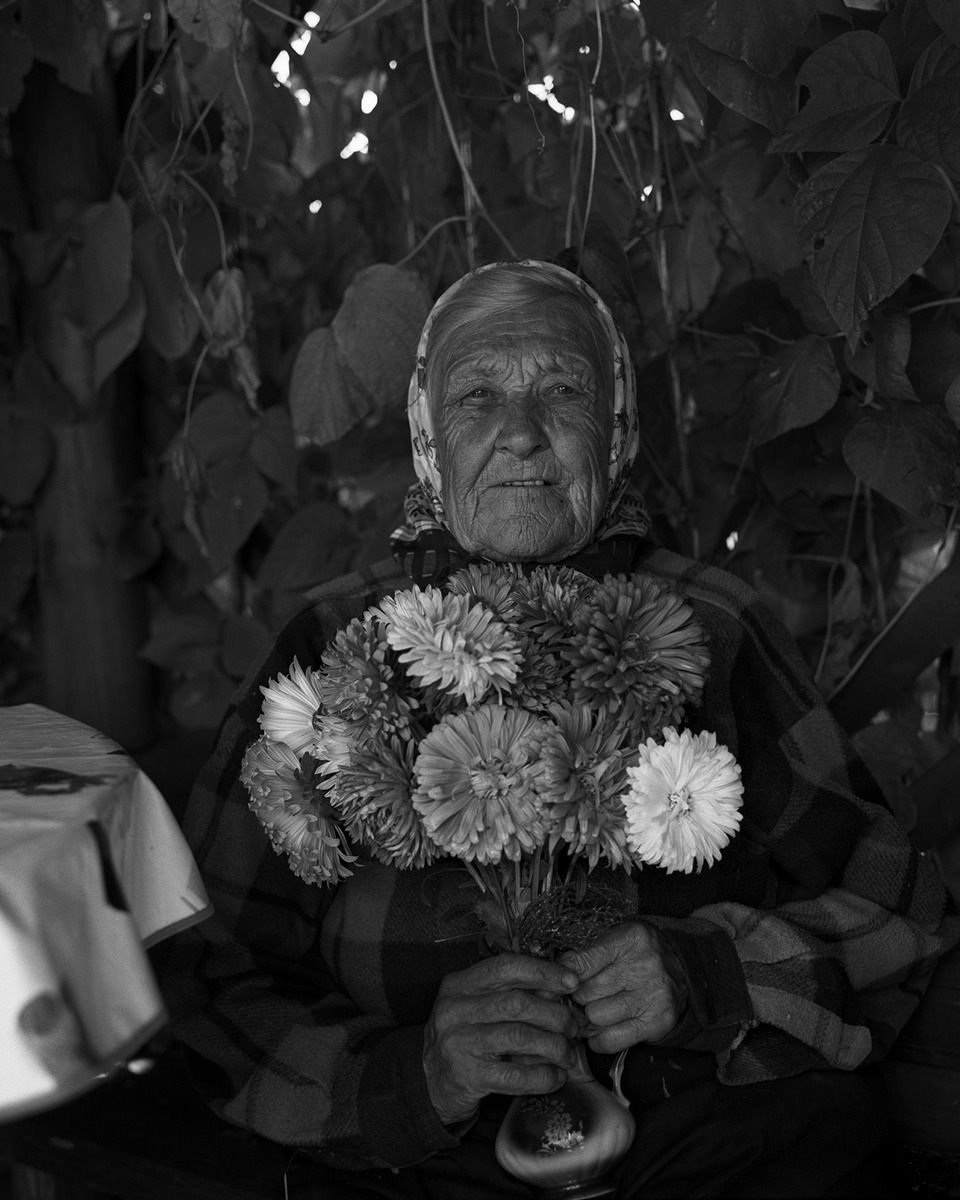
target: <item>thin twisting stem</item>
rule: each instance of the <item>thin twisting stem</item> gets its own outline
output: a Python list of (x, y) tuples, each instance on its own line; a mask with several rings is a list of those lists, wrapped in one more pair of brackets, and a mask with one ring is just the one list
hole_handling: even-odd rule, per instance
[(477, 212), (483, 216), (512, 257), (517, 257), (516, 252), (508, 240), (489, 215), (461, 153), (458, 139), (441, 86), (433, 48), (430, 25), (429, 0), (421, 0), (421, 8), (425, 45), (429, 67), (438, 103), (453, 153), (460, 167), (462, 177), (465, 187), (469, 189), (477, 208)]
[(603, 57), (604, 47), (603, 29), (599, 1), (595, 0), (595, 14), (597, 29), (597, 59), (589, 88), (589, 103), (591, 142), (590, 170), (588, 188), (580, 234), (578, 259), (582, 262), (586, 231), (592, 207), (596, 173), (597, 153), (596, 103), (595, 92)]

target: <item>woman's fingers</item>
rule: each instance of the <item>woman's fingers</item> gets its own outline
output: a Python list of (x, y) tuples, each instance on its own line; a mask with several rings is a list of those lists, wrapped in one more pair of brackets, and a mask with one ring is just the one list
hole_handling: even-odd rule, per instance
[(464, 1027), (516, 1023), (572, 1038), (579, 1034), (582, 1024), (580, 1013), (573, 1007), (534, 993), (513, 989), (508, 991), (443, 997), (435, 1007), (434, 1014), (439, 1027), (454, 1030)]
[(551, 961), (515, 954), (499, 954), (483, 960), (445, 978), (440, 989), (450, 995), (475, 995), (482, 991), (522, 988), (532, 991), (542, 991), (559, 996), (573, 993), (580, 981), (576, 973)]
[(599, 1052), (615, 1052), (640, 1042), (655, 1042), (668, 1035), (679, 1019), (686, 982), (677, 976), (673, 960), (665, 954), (656, 930), (640, 922), (630, 922), (608, 931), (589, 948), (563, 955), (563, 964), (578, 974), (581, 981), (574, 993), (575, 1000), (582, 1006), (589, 1025), (583, 1032), (592, 1048)]
[(423, 1063), (429, 1093), (440, 1118), (448, 1124), (471, 1114), (482, 1097), (492, 1092), (514, 1095), (553, 1091), (561, 1085), (574, 1059), (571, 1041), (580, 1032), (581, 1020), (573, 1007), (560, 1001), (576, 989), (578, 977), (555, 964), (518, 955), (505, 955), (476, 964), (444, 979), (425, 1030)]

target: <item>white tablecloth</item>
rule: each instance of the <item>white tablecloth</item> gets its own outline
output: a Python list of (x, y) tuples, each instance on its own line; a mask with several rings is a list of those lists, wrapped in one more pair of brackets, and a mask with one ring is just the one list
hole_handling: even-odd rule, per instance
[(62, 1102), (108, 1075), (165, 1025), (166, 1015), (145, 948), (208, 915), (211, 909), (195, 863), (173, 815), (153, 783), (114, 742), (85, 725), (34, 704), (0, 708), (0, 1122)]

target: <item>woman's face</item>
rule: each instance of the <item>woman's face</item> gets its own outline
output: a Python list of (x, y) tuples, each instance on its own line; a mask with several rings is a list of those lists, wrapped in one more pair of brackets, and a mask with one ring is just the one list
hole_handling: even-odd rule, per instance
[(543, 317), (494, 322), (449, 360), (434, 401), (434, 421), (442, 482), (442, 498), (449, 527), (465, 550), (498, 560), (557, 561), (577, 551), (590, 539), (602, 516), (607, 496), (607, 470), (612, 420), (595, 357), (568, 334), (545, 332)]

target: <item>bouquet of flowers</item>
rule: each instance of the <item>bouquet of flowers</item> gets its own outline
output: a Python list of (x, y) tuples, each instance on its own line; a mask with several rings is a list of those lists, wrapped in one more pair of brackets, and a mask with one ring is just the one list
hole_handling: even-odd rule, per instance
[[(593, 579), (566, 567), (539, 566), (527, 573), (510, 564), (469, 565), (443, 587), (413, 587), (387, 597), (338, 632), (315, 667), (297, 662), (263, 689), (260, 738), (246, 751), (241, 774), (254, 813), (295, 873), (309, 883), (334, 884), (354, 873), (363, 854), (401, 870), (421, 868), (445, 857), (462, 863), (482, 893), (477, 909), (496, 945), (542, 953), (552, 924), (568, 925), (567, 898), (582, 899), (585, 878), (601, 862), (628, 872), (645, 864), (688, 873), (713, 863), (738, 828), (742, 791), (739, 765), (713, 733), (682, 729), (683, 714), (701, 698), (709, 657), (703, 632), (685, 600), (644, 574)], [(591, 921), (610, 924), (593, 899)]]

